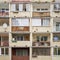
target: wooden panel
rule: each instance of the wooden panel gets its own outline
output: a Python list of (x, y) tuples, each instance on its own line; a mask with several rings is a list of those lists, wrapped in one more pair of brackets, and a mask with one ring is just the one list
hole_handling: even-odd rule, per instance
[(50, 17), (50, 13), (45, 12), (47, 13), (41, 13), (33, 12), (33, 17)]
[(29, 27), (12, 27), (12, 31), (29, 31)]
[(29, 60), (29, 56), (12, 56), (12, 60)]
[[(29, 48), (12, 48), (12, 60), (29, 60)], [(27, 50), (28, 54), (28, 56), (16, 56), (16, 50), (19, 50), (17, 49), (22, 49)]]
[(30, 39), (29, 40), (29, 35), (25, 35), (24, 38), (25, 40), (29, 41)]

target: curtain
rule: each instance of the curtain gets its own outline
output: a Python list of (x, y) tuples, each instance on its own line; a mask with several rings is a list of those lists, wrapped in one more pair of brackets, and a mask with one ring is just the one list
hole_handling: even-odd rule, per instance
[(32, 19), (32, 26), (41, 26), (41, 19)]
[(19, 4), (19, 11), (23, 11), (23, 4)]
[(30, 4), (26, 4), (26, 10), (29, 11), (30, 11)]
[(29, 19), (12, 19), (12, 25), (15, 26), (29, 26)]
[(16, 5), (15, 4), (11, 4), (11, 11), (16, 11)]
[(49, 20), (45, 19), (43, 21), (43, 26), (49, 26)]

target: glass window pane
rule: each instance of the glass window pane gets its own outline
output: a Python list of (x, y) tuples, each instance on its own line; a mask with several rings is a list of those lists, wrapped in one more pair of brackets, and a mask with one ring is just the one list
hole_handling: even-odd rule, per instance
[(58, 55), (60, 55), (60, 48), (58, 48)]
[(5, 55), (8, 55), (9, 53), (9, 49), (7, 48), (5, 48)]
[(57, 48), (54, 48), (54, 55), (57, 55)]
[(4, 48), (1, 48), (1, 54), (4, 55)]

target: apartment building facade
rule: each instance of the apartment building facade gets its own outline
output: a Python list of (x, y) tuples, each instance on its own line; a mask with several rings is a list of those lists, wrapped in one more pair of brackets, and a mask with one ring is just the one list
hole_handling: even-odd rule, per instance
[(60, 60), (60, 0), (0, 0), (0, 60)]

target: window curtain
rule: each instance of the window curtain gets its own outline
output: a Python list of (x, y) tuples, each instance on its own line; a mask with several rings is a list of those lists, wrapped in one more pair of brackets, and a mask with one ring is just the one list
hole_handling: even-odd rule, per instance
[(29, 26), (29, 19), (12, 19), (12, 25), (15, 26)]
[(21, 19), (21, 26), (29, 26), (29, 19)]
[(41, 19), (32, 19), (32, 26), (41, 26)]
[(19, 4), (19, 11), (23, 11), (23, 4)]
[(29, 11), (30, 11), (30, 4), (26, 4), (26, 10)]
[(16, 11), (16, 4), (11, 4), (11, 11)]
[(43, 22), (43, 26), (49, 26), (49, 20), (48, 19), (44, 19)]

